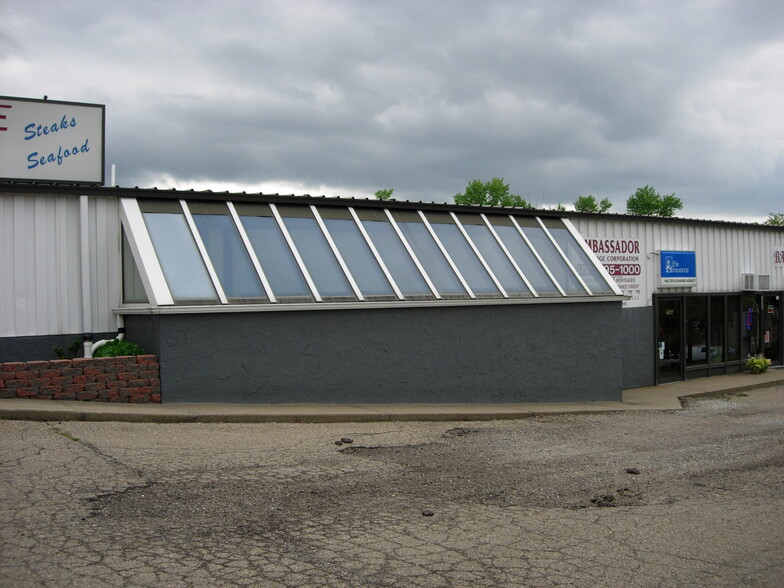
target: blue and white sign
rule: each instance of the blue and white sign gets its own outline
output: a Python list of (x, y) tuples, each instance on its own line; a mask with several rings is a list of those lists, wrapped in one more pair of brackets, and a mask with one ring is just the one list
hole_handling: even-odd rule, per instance
[(104, 184), (104, 135), (105, 105), (6, 97), (0, 96), (0, 179), (10, 180)]
[(691, 287), (696, 286), (697, 282), (696, 259), (696, 253), (692, 251), (660, 251), (660, 281), (658, 285), (668, 287)]

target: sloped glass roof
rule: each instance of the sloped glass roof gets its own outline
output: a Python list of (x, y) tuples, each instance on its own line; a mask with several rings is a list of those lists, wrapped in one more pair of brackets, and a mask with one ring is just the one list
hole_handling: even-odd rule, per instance
[(151, 306), (268, 305), (427, 301), (502, 301), (548, 299), (583, 300), (622, 294), (567, 218), (506, 211), (478, 212), (469, 207), (455, 212), (455, 207), (363, 206), (361, 201), (313, 203), (312, 199), (260, 202), (122, 198), (120, 207), (128, 247), (124, 247), (124, 268), (134, 264), (138, 272), (127, 271), (125, 280), (140, 280)]

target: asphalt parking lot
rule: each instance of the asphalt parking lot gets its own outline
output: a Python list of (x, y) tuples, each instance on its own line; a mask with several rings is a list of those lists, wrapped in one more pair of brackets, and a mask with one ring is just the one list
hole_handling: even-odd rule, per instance
[(0, 421), (0, 583), (9, 586), (597, 586), (781, 586), (784, 575), (784, 388), (780, 386), (690, 402), (684, 410), (538, 416), (514, 421), (297, 424), (269, 423), (252, 424)]

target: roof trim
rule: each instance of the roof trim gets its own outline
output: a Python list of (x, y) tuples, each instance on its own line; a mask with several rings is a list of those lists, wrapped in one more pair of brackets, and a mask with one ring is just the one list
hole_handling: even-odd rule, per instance
[(109, 186), (100, 186), (80, 184), (58, 184), (38, 182), (0, 182), (0, 193), (31, 194), (44, 194), (89, 195), (120, 198), (161, 199), (200, 201), (227, 201), (305, 205), (402, 209), (449, 212), (467, 212), (529, 216), (657, 223), (668, 223), (748, 228), (770, 231), (784, 231), (784, 227), (754, 223), (673, 217), (664, 217), (610, 213), (587, 213), (583, 212), (496, 206), (466, 205), (444, 202), (424, 202), (389, 199), (381, 200), (367, 198), (269, 194), (225, 191), (221, 192), (188, 190)]

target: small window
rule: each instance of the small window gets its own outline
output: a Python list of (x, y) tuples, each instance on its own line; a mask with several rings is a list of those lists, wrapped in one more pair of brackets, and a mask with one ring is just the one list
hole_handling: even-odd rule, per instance
[(190, 302), (203, 301), (217, 301), (217, 295), (178, 201), (141, 201), (140, 208), (151, 240), (173, 298), (177, 300)]
[(300, 299), (310, 301), (314, 300), (312, 294), (292, 252), (287, 243), (269, 207), (263, 204), (237, 204), (236, 209), (249, 240), (274, 294), (277, 298)]
[(538, 224), (534, 225), (535, 219), (524, 219), (528, 221), (520, 223), (522, 230), (559, 284), (568, 294), (586, 294), (586, 291), (543, 230)]
[(123, 291), (123, 303), (145, 303), (149, 301), (144, 288), (142, 280), (128, 242), (124, 228), (122, 231), (122, 269)]
[(433, 295), (422, 275), (389, 221), (383, 211), (369, 210), (358, 210), (357, 214), (370, 238), (379, 253), (396, 284), (406, 298), (433, 298)]
[(318, 211), (327, 229), (363, 296), (381, 296), (394, 297), (394, 291), (359, 229), (356, 223), (346, 208), (329, 208)]
[(204, 244), (224, 292), (228, 298), (241, 299), (265, 298), (263, 287), (227, 208), (224, 203), (190, 203), (189, 207), (200, 236)]
[(469, 236), (496, 277), (501, 283), (510, 297), (531, 296), (530, 292), (520, 275), (490, 230), (479, 215), (468, 215), (460, 214), (458, 219)]
[(501, 297), (500, 291), (458, 227), (448, 214), (435, 214), (429, 213), (425, 215), (431, 226), (461, 274), (475, 295), (482, 297)]
[(350, 284), (330, 247), (315, 218), (307, 207), (295, 206), (277, 206), (283, 221), (306, 267), (316, 286), (317, 290), (322, 297), (337, 297), (355, 300), (356, 298)]
[(467, 297), (467, 293), (425, 226), (416, 213), (402, 212), (392, 212), (395, 221), (438, 291), (443, 297)]
[(546, 227), (579, 275), (593, 293), (613, 293), (612, 289), (583, 249), (577, 242), (574, 237), (566, 227), (561, 219), (548, 218), (543, 220)]
[(496, 232), (538, 295), (556, 295), (560, 296), (560, 292), (530, 248), (508, 217), (493, 216), (489, 219)]

